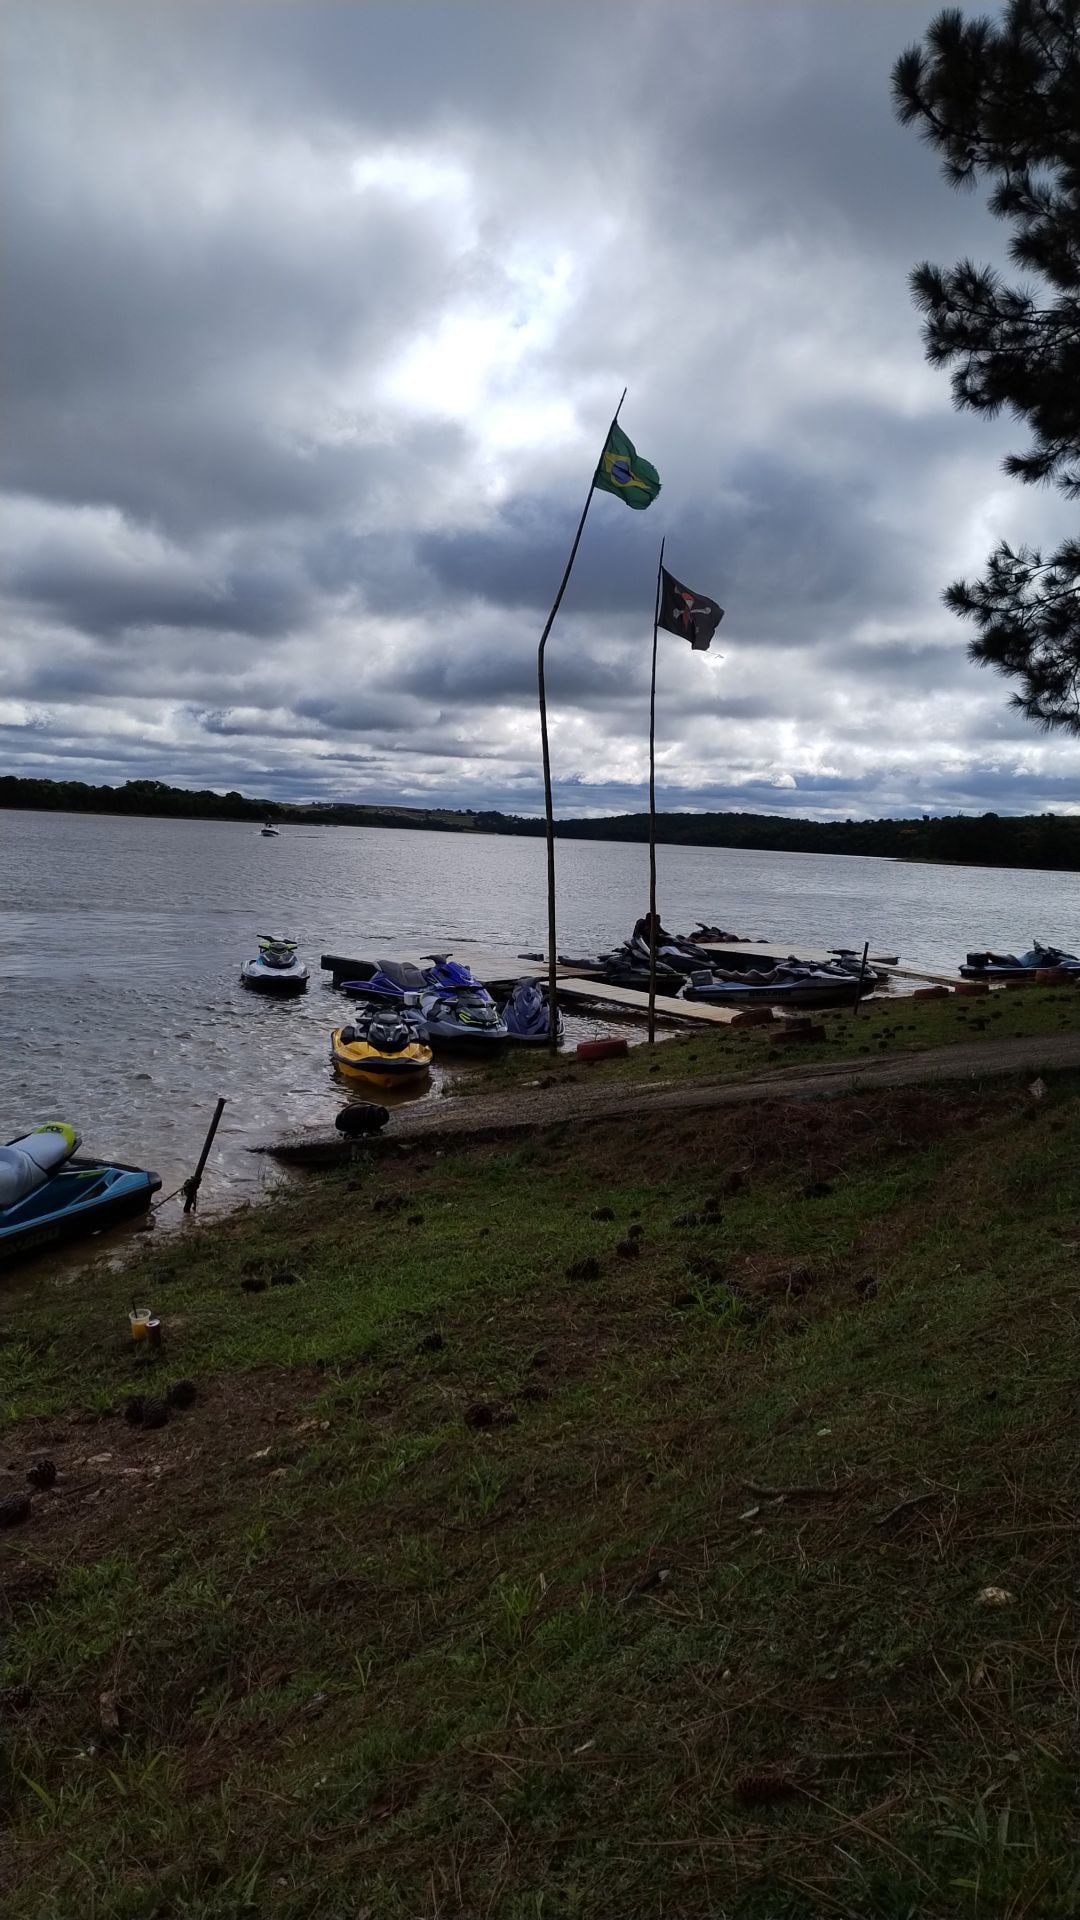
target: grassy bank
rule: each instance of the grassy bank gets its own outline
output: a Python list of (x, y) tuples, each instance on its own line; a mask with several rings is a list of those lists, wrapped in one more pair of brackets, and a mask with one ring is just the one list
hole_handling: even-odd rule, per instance
[[(915, 1091), (631, 1121), (602, 1133), (555, 1128), (514, 1147), (386, 1155), (145, 1254), (132, 1272), (8, 1289), (0, 1378), (9, 1486), (44, 1452), (61, 1473), (5, 1537), (6, 1895), (15, 1918), (374, 1920), (489, 1914), (500, 1920), (609, 1920), (609, 1916), (1067, 1916), (1079, 1903), (1068, 1748), (1077, 1695), (1068, 1599), (1075, 1547), (1074, 1349), (1080, 1221), (1080, 1080), (1060, 1078), (1038, 1099), (1024, 1089)], [(197, 1382), (198, 1402), (153, 1431), (126, 1423), (124, 1401), (182, 1376)], [(133, 1291), (165, 1315), (166, 1350), (151, 1369), (138, 1367), (121, 1332)]]
[[(766, 1026), (702, 1026), (683, 1031), (659, 1030), (662, 1044), (658, 1051), (635, 1045), (625, 1059), (603, 1062), (603, 1081), (632, 1088), (669, 1083), (723, 1081), (754, 1077), (781, 1066), (835, 1062), (857, 1065), (885, 1054), (900, 1055), (970, 1042), (1045, 1037), (1080, 1031), (1080, 987), (1059, 987), (1026, 987), (975, 997), (914, 998), (911, 994), (884, 993), (863, 1003), (854, 1015), (850, 1009), (819, 1010), (803, 1015), (821, 1030), (821, 1037), (791, 1045), (783, 1039), (784, 1025), (779, 1019)], [(505, 1052), (482, 1070), (459, 1076), (454, 1091), (464, 1096), (488, 1095), (541, 1079), (547, 1087), (587, 1080), (594, 1071), (577, 1060), (572, 1051), (553, 1058), (539, 1050)], [(597, 1031), (605, 1030), (604, 1007), (596, 1004)]]

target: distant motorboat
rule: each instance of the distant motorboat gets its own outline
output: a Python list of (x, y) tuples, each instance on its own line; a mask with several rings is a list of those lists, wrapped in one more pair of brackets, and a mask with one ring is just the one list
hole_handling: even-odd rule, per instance
[(271, 822), (267, 821), (260, 830), (263, 837), (278, 837), (280, 831)]

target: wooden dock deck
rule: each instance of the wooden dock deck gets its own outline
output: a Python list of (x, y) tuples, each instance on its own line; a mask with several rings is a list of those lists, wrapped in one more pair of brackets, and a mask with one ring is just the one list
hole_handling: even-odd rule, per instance
[[(648, 1013), (648, 994), (642, 991), (607, 985), (598, 980), (570, 976), (558, 978), (558, 992), (560, 997), (566, 996), (600, 1002), (638, 1013)], [(708, 1005), (658, 993), (654, 999), (657, 1014), (683, 1021), (725, 1025), (730, 1024), (740, 1009)]]

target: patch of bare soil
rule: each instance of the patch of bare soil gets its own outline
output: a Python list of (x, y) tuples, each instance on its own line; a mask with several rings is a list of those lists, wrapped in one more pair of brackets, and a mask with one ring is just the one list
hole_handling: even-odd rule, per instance
[[(33, 1550), (25, 1557), (9, 1552), (3, 1602), (12, 1611), (52, 1590), (69, 1561), (91, 1558), (120, 1546), (126, 1537), (137, 1534), (141, 1553), (151, 1549), (156, 1538), (175, 1537), (178, 1528), (207, 1526), (235, 1502), (238, 1482), (284, 1468), (292, 1444), (302, 1445), (316, 1423), (305, 1415), (305, 1405), (322, 1390), (322, 1376), (312, 1369), (297, 1372), (235, 1375), (201, 1388), (191, 1407), (170, 1410), (166, 1425), (150, 1429), (126, 1421), (122, 1402), (111, 1413), (31, 1420), (9, 1430), (3, 1441), (0, 1497), (19, 1491), (31, 1493), (31, 1514), (6, 1540)], [(56, 1464), (57, 1476), (53, 1486), (38, 1491), (27, 1483), (27, 1472), (44, 1457)]]

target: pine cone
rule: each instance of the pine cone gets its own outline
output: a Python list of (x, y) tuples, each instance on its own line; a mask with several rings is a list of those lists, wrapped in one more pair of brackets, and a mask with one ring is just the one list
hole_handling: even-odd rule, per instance
[(20, 1524), (28, 1518), (31, 1510), (31, 1501), (29, 1496), (21, 1492), (11, 1494), (0, 1500), (0, 1529)]
[(194, 1405), (198, 1398), (198, 1390), (196, 1384), (192, 1381), (185, 1378), (174, 1383), (169, 1390), (167, 1397), (169, 1406), (181, 1409), (187, 1409)]
[(45, 1456), (32, 1463), (27, 1472), (26, 1478), (33, 1487), (42, 1490), (47, 1490), (55, 1484), (58, 1470), (54, 1461)]
[(148, 1398), (143, 1401), (141, 1424), (144, 1429), (155, 1429), (163, 1427), (167, 1423), (169, 1416), (169, 1410), (167, 1405), (164, 1401), (154, 1398)]

